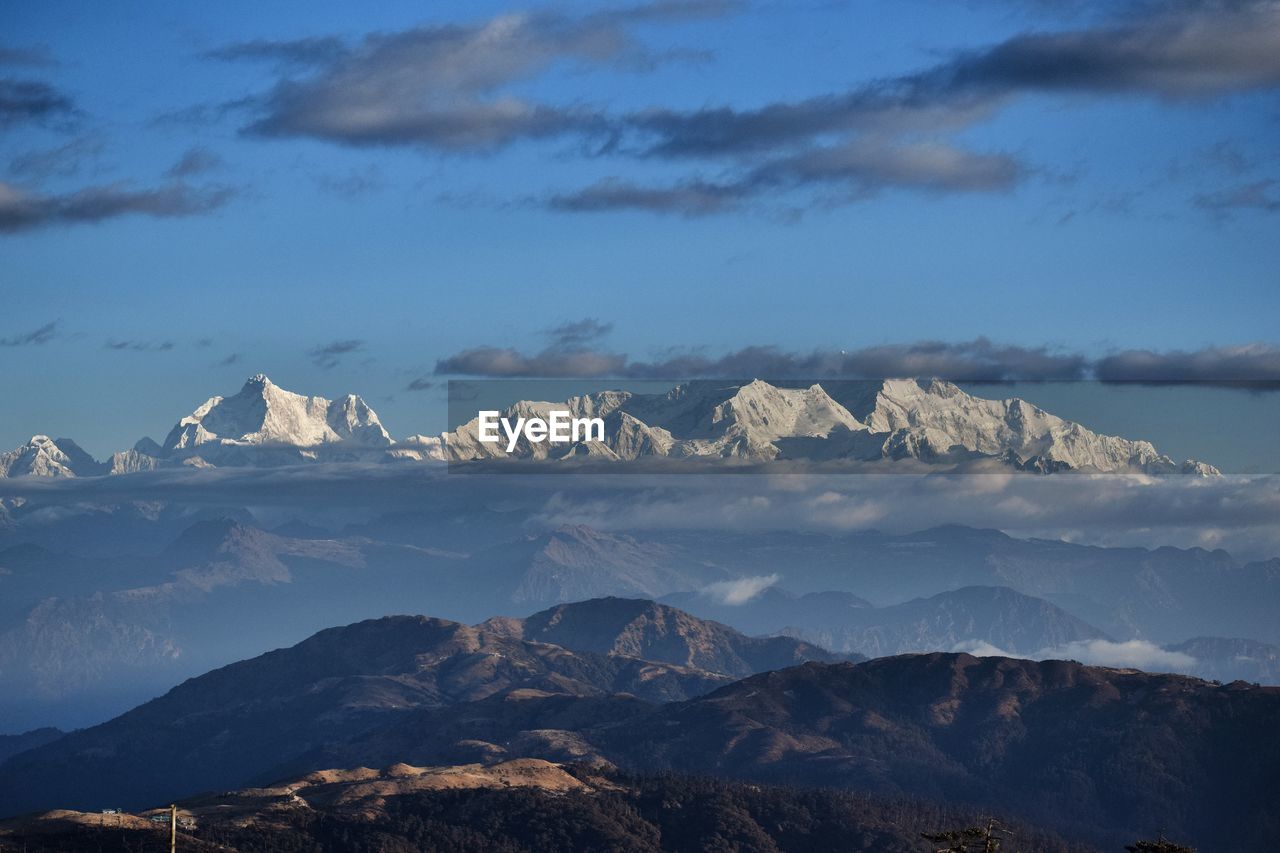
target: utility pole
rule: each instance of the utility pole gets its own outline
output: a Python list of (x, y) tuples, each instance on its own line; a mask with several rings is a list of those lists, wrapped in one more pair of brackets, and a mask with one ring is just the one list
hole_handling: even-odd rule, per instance
[(176, 808), (176, 804), (171, 804), (170, 811), (170, 853), (175, 853), (176, 849), (177, 812)]

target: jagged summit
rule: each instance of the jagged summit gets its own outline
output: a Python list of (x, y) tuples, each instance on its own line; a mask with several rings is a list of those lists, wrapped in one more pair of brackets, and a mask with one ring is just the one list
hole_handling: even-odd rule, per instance
[(481, 627), (523, 640), (549, 643), (583, 651), (660, 661), (738, 677), (813, 660), (830, 662), (848, 658), (828, 652), (809, 643), (787, 637), (749, 637), (721, 623), (698, 618), (672, 606), (645, 599), (605, 597), (553, 606), (523, 619), (500, 617), (486, 621)]
[(38, 433), (22, 446), (0, 455), (0, 477), (25, 476), (66, 477), (89, 476), (106, 473), (106, 467), (95, 460), (72, 440), (64, 438), (55, 439)]
[(371, 408), (354, 394), (335, 402), (316, 396), (308, 397), (282, 389), (263, 374), (256, 374), (247, 380), (239, 393), (231, 397), (212, 397), (174, 427), (161, 447), (165, 454), (189, 451), (206, 444), (251, 446), (278, 445), (303, 448), (345, 442), (384, 447), (391, 444), (390, 437)]
[(188, 416), (181, 419), (169, 433), (157, 454), (162, 460), (211, 465), (280, 464), (331, 455), (334, 450), (358, 451), (387, 447), (393, 442), (374, 411), (355, 394), (333, 402), (318, 396), (305, 396), (282, 389), (262, 373), (249, 377), (239, 392), (231, 397), (213, 396)]

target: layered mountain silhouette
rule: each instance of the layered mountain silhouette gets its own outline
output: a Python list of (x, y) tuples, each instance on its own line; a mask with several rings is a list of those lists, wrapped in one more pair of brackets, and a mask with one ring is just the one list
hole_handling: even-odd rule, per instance
[(686, 589), (729, 577), (729, 573), (700, 559), (698, 554), (661, 538), (603, 531), (583, 525), (565, 525), (549, 531), (526, 534), (514, 540), (479, 550), (472, 561), (495, 568), (484, 575), (488, 588), (518, 605), (541, 605), (605, 596), (626, 596), (657, 597), (676, 589)]
[[(1271, 800), (1280, 764), (1280, 689), (1054, 662), (939, 653), (890, 657), (861, 663), (806, 663), (729, 682), (726, 676), (687, 666), (515, 638), (513, 633), (549, 635), (565, 625), (561, 639), (604, 649), (634, 646), (664, 651), (654, 618), (675, 618), (691, 629), (669, 654), (684, 659), (711, 638), (723, 643), (719, 660), (742, 642), (720, 626), (699, 626), (662, 608), (607, 600), (541, 614), (500, 631), (423, 617), (391, 617), (322, 632), (298, 645), (208, 673), (110, 722), (23, 751), (0, 764), (0, 814), (56, 807), (92, 808), (107, 802), (135, 809), (204, 791), (226, 791), (305, 777), (332, 768), (385, 767), (397, 778), (423, 777), (415, 768), (472, 763), (497, 767), (517, 759), (594, 762), (647, 771), (673, 770), (753, 781), (829, 787), (951, 803), (1026, 819), (1076, 839), (1111, 845), (1161, 827), (1208, 850), (1252, 850), (1280, 835)], [(381, 779), (379, 771), (355, 771), (352, 781)]]
[(1065, 470), (1216, 475), (1215, 467), (1192, 459), (1179, 463), (1159, 453), (1150, 442), (1102, 435), (1016, 398), (993, 400), (973, 396), (942, 380), (829, 381), (796, 388), (793, 383), (698, 381), (679, 385), (664, 395), (608, 390), (559, 402), (519, 401), (502, 412), (502, 417), (548, 417), (552, 409), (604, 420), (605, 439), (553, 444), (522, 439), (510, 455), (503, 444), (480, 441), (477, 418), (441, 436), (414, 435), (395, 443), (369, 404), (354, 394), (335, 401), (286, 391), (258, 373), (231, 397), (215, 396), (178, 421), (161, 444), (147, 438), (100, 464), (69, 440), (35, 436), (27, 445), (0, 456), (0, 476), (83, 476), (144, 471), (167, 466), (220, 467), (268, 467), (319, 462), (470, 461), (500, 458), (637, 460), (647, 458), (736, 460), (756, 463), (780, 460), (874, 462), (911, 460), (925, 465), (985, 461), (1012, 469), (1048, 473)]
[[(559, 621), (575, 625), (574, 635), (555, 644), (535, 637), (522, 638), (524, 622), (499, 619), (473, 627), (450, 621), (423, 617), (388, 617), (324, 631), (295, 646), (225, 667), (194, 679), (108, 723), (68, 735), (47, 747), (52, 753), (23, 753), (32, 762), (22, 774), (31, 797), (14, 788), (0, 794), (8, 812), (56, 804), (46, 798), (62, 784), (63, 775), (46, 758), (83, 764), (85, 772), (68, 805), (85, 805), (112, 792), (133, 802), (164, 794), (159, 786), (176, 784), (186, 793), (262, 780), (332, 743), (343, 745), (376, 729), (401, 724), (413, 710), (436, 709), (493, 697), (553, 694), (599, 698), (625, 694), (623, 708), (641, 701), (668, 701), (705, 693), (737, 676), (803, 660), (835, 660), (838, 656), (787, 637), (756, 640), (658, 604), (604, 599), (532, 616), (527, 622), (531, 634)], [(167, 744), (166, 765), (148, 770), (143, 745)], [(227, 738), (245, 738), (255, 746), (246, 752), (226, 749)], [(634, 644), (641, 633), (648, 641)]]
[[(450, 514), (378, 519), (338, 533), (303, 527), (262, 530), (251, 519), (207, 518), (149, 506), (65, 513), (28, 528), (25, 506), (18, 509), (19, 531), (37, 530), (44, 542), (0, 547), (0, 730), (15, 732), (44, 725), (83, 726), (116, 714), (196, 674), (286, 644), (328, 626), (412, 608), (471, 624), (495, 612), (522, 615), (560, 604), (602, 597), (656, 599), (754, 636), (786, 634), (833, 653), (875, 656), (911, 651), (986, 650), (1033, 657), (1062, 656), (1197, 674), (1222, 680), (1277, 681), (1273, 647), (1280, 642), (1273, 604), (1279, 594), (1276, 561), (1241, 562), (1222, 551), (1088, 547), (963, 528), (939, 528), (906, 535), (603, 531), (580, 525), (524, 534), (519, 520), (495, 519), (467, 535)], [(1122, 645), (1137, 640), (1145, 644), (1136, 657)], [(1179, 647), (1191, 637), (1220, 639)], [(448, 550), (416, 543), (446, 540)], [(89, 546), (85, 555), (59, 549)]]

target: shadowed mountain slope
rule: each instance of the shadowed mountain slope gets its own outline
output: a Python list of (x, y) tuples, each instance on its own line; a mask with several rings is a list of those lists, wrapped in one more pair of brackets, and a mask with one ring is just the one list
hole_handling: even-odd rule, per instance
[(579, 651), (618, 654), (682, 665), (738, 677), (808, 661), (834, 661), (848, 658), (790, 637), (751, 638), (725, 625), (695, 617), (677, 608), (641, 599), (608, 598), (555, 606), (523, 619), (495, 618), (480, 626), (524, 640), (552, 643)]
[(625, 729), (603, 731), (597, 736), (606, 754), (634, 765), (797, 784), (820, 784), (918, 796), (1009, 811), (1067, 834), (1114, 846), (1162, 827), (1173, 836), (1189, 839), (1204, 850), (1253, 850), (1280, 839), (1280, 821), (1272, 806), (1280, 781), (1280, 689), (1239, 684), (1217, 685), (1186, 677), (1090, 667), (1072, 662), (973, 657), (962, 653), (886, 657), (860, 664), (809, 664), (747, 678), (698, 699), (666, 706)]
[(244, 784), (330, 744), (345, 744), (378, 727), (384, 727), (414, 709), (437, 708), (521, 690), (589, 697), (628, 693), (655, 701), (687, 698), (726, 682), (726, 677), (694, 669), (624, 657), (575, 652), (549, 644), (527, 642), (446, 620), (409, 616), (378, 619), (322, 632), (293, 647), (228, 666), (186, 682), (164, 695), (102, 725), (75, 732), (49, 745), (14, 756), (0, 774), (0, 814), (53, 806), (94, 807), (106, 798), (126, 804)]

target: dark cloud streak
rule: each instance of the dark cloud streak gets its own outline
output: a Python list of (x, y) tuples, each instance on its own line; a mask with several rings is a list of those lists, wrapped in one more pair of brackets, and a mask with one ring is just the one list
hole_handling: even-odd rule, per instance
[(24, 66), (47, 67), (57, 65), (46, 48), (17, 48), (0, 46), (0, 66)]
[(418, 146), (444, 151), (491, 150), (521, 139), (605, 132), (607, 121), (593, 109), (538, 104), (504, 92), (506, 86), (542, 75), (554, 65), (567, 62), (590, 66), (652, 67), (663, 60), (633, 39), (630, 26), (722, 14), (736, 8), (736, 3), (704, 2), (664, 2), (604, 11), (576, 18), (549, 11), (501, 15), (476, 24), (428, 26), (394, 33), (374, 33), (353, 46), (332, 38), (274, 42), (258, 41), (229, 46), (206, 54), (216, 59), (269, 59), (305, 68), (311, 73), (283, 75), (255, 104), (259, 116), (243, 129), (249, 134), (270, 137), (312, 137), (351, 146)]
[(626, 356), (589, 350), (565, 350), (553, 347), (529, 356), (514, 349), (485, 346), (468, 349), (437, 362), (435, 373), (439, 375), (473, 375), (477, 376), (547, 378), (607, 376), (624, 376), (629, 364)]
[(1184, 351), (1125, 350), (1094, 360), (1080, 353), (1038, 347), (1001, 345), (983, 337), (961, 342), (928, 341), (873, 346), (852, 350), (817, 350), (806, 353), (790, 352), (774, 346), (754, 345), (714, 357), (694, 351), (674, 352), (654, 361), (634, 361), (625, 354), (579, 347), (570, 349), (551, 347), (529, 355), (511, 348), (474, 347), (438, 361), (435, 374), (515, 378), (580, 378), (601, 377), (639, 379), (746, 378), (838, 378), (935, 377), (958, 381), (983, 382), (1096, 380), (1118, 383), (1187, 383), (1260, 389), (1280, 389), (1280, 347), (1262, 343)]
[(105, 149), (105, 144), (102, 139), (95, 136), (85, 136), (72, 139), (67, 142), (52, 148), (27, 151), (10, 159), (9, 172), (13, 175), (44, 179), (56, 176), (61, 177), (70, 177), (80, 172), (86, 162), (99, 158)]
[[(737, 175), (717, 182), (691, 177), (666, 186), (641, 186), (615, 178), (548, 198), (549, 208), (565, 211), (643, 210), (697, 217), (741, 208), (747, 199), (813, 185), (843, 192), (842, 202), (855, 201), (891, 187), (946, 193), (1003, 191), (1015, 186), (1034, 171), (1011, 155), (968, 151), (941, 140), (942, 136), (984, 121), (1015, 100), (1032, 94), (1137, 95), (1171, 99), (1201, 99), (1280, 86), (1280, 3), (1246, 2), (1165, 4), (1095, 28), (1063, 32), (1023, 34), (982, 50), (969, 51), (917, 73), (878, 81), (843, 92), (742, 110), (725, 106), (688, 111), (653, 109), (615, 119), (613, 137), (602, 152), (668, 160), (726, 161)], [(1264, 185), (1250, 185), (1235, 192), (1199, 197), (1201, 207), (1275, 209)]]
[(1017, 379), (1079, 379), (1084, 377), (1088, 361), (1079, 355), (1055, 353), (1044, 347), (1000, 346), (982, 337), (958, 344), (932, 341), (900, 345), (886, 345), (846, 351), (789, 352), (773, 346), (749, 346), (714, 358), (696, 352), (676, 353), (652, 362), (633, 361), (624, 354), (579, 349), (566, 351), (552, 348), (529, 356), (510, 348), (476, 347), (437, 362), (436, 374), (502, 377), (607, 377), (649, 379), (773, 377), (786, 378), (925, 376), (974, 381), (1007, 381)]
[(1273, 2), (1172, 4), (1122, 24), (1075, 31), (1020, 35), (982, 50), (968, 52), (917, 73), (878, 81), (845, 92), (770, 104), (746, 111), (721, 106), (685, 112), (658, 109), (626, 116), (625, 128), (646, 140), (638, 153), (670, 159), (722, 157), (788, 148), (829, 134), (943, 132), (968, 126), (987, 118), (1016, 97), (1036, 93), (1075, 93), (1093, 95), (1128, 93), (1173, 98), (1206, 97), (1280, 86), (1280, 5)]
[(60, 321), (54, 320), (38, 328), (28, 332), (0, 338), (0, 347), (16, 347), (34, 345), (42, 345), (50, 341), (58, 335), (58, 326)]
[(185, 178), (215, 170), (222, 164), (221, 158), (215, 153), (204, 147), (199, 146), (188, 149), (174, 165), (167, 170), (166, 175), (172, 178)]
[(585, 318), (577, 321), (568, 321), (549, 329), (547, 333), (555, 346), (566, 347), (579, 346), (599, 340), (609, 334), (613, 328), (613, 324), (599, 321), (595, 318)]
[(74, 104), (71, 98), (45, 82), (32, 80), (9, 78), (0, 78), (0, 131), (22, 123), (43, 121), (58, 116), (66, 116), (74, 113)]
[(345, 339), (318, 346), (307, 353), (309, 357), (315, 365), (324, 369), (330, 369), (337, 366), (344, 356), (364, 350), (364, 341), (356, 339)]
[(1193, 199), (1193, 203), (1198, 207), (1220, 216), (1228, 216), (1235, 212), (1249, 210), (1271, 213), (1280, 212), (1280, 197), (1272, 190), (1278, 183), (1273, 179), (1264, 179), (1213, 192), (1198, 194)]
[(613, 176), (580, 190), (553, 195), (545, 202), (551, 210), (574, 213), (622, 210), (635, 210), (659, 213), (671, 213), (691, 217), (720, 213), (738, 206), (753, 190), (746, 184), (715, 184), (699, 180), (689, 181), (666, 187), (643, 187)]
[(1193, 382), (1268, 390), (1280, 390), (1280, 347), (1262, 343), (1206, 348), (1192, 351), (1174, 350), (1162, 352), (1142, 349), (1128, 350), (1112, 354), (1098, 361), (1093, 369), (1098, 379), (1105, 381), (1157, 384)]
[(105, 344), (105, 348), (116, 351), (151, 352), (166, 352), (175, 349), (175, 344), (171, 341), (149, 341), (109, 339)]
[(888, 189), (904, 189), (932, 193), (980, 193), (1008, 191), (1016, 186), (1031, 170), (1011, 155), (970, 152), (937, 142), (897, 143), (880, 139), (858, 139), (842, 145), (808, 149), (794, 155), (767, 162), (742, 177), (719, 184), (695, 179), (665, 187), (642, 187), (617, 178), (606, 179), (576, 192), (554, 195), (546, 202), (550, 209), (569, 212), (587, 212), (630, 209), (695, 217), (720, 213), (740, 207), (747, 200), (766, 194), (814, 186), (841, 193), (839, 201), (848, 202), (868, 198)]
[(1199, 98), (1280, 86), (1280, 6), (1270, 0), (1247, 2), (1217, 2), (1171, 5), (1120, 25), (1058, 33), (1034, 33), (1014, 37), (986, 50), (965, 55), (905, 81), (922, 94), (944, 96), (962, 93), (1075, 92), (1091, 94), (1136, 93), (1168, 98)]
[(225, 61), (266, 61), (309, 66), (322, 66), (336, 61), (347, 53), (347, 47), (341, 39), (330, 36), (276, 41), (262, 39), (230, 44), (202, 53), (203, 58)]
[(178, 218), (208, 213), (226, 204), (236, 194), (230, 187), (220, 186), (196, 188), (181, 182), (174, 182), (156, 188), (135, 190), (124, 184), (93, 186), (65, 195), (45, 195), (27, 192), (8, 184), (0, 183), (0, 233), (30, 230), (46, 226), (100, 222), (104, 220), (135, 214), (159, 218)]

